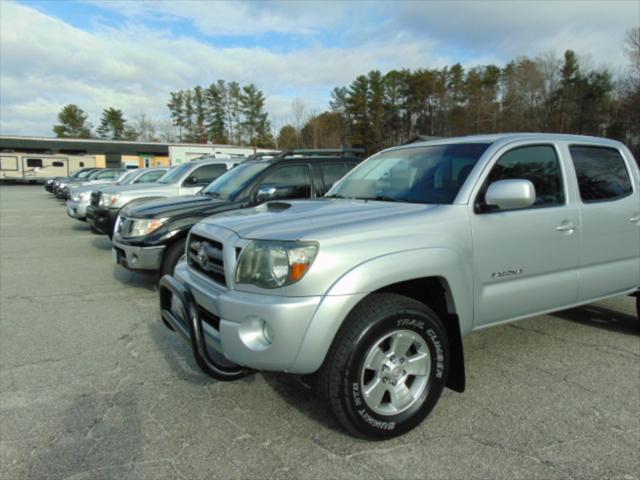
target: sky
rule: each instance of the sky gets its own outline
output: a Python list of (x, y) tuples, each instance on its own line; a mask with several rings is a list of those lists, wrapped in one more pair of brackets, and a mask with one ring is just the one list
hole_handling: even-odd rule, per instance
[(208, 85), (219, 79), (256, 84), (267, 96), (266, 106), (275, 127), (292, 120), (292, 100), (301, 98), (309, 114), (327, 109), (332, 88), (349, 84), (356, 76), (377, 68), (383, 72), (396, 68), (434, 68), (459, 62), (466, 66), (493, 64), (502, 65), (518, 56), (554, 53), (559, 56), (567, 49), (573, 49), (593, 67), (605, 67), (618, 75), (626, 66), (622, 40), (627, 30), (640, 25), (640, 2), (636, 0), (434, 1), (244, 1), (126, 1), (0, 0), (0, 134), (53, 136), (52, 127), (63, 104), (75, 103), (88, 113), (91, 124), (98, 126), (102, 109), (110, 107), (120, 108), (128, 119), (143, 113), (156, 120), (168, 119), (167, 103), (170, 91)]

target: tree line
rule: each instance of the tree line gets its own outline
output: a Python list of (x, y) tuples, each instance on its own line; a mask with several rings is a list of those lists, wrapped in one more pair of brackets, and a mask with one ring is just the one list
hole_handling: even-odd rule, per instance
[[(630, 61), (628, 72), (615, 80), (607, 69), (592, 68), (569, 49), (561, 58), (549, 54), (531, 58), (523, 56), (510, 61), (505, 66), (487, 65), (464, 68), (460, 63), (440, 68), (400, 69), (384, 73), (373, 70), (354, 79), (349, 85), (333, 88), (328, 111), (308, 115), (301, 99), (292, 101), (292, 119), (275, 131), (265, 109), (265, 95), (254, 84), (244, 85), (219, 79), (209, 86), (171, 92), (167, 104), (174, 129), (171, 141), (225, 143), (285, 149), (350, 146), (365, 147), (370, 154), (387, 147), (408, 142), (419, 136), (441, 137), (500, 132), (535, 131), (605, 136), (622, 140), (640, 156), (640, 27), (628, 31), (625, 47)], [(103, 111), (100, 125), (95, 133), (102, 138), (151, 140), (155, 130), (147, 118), (129, 125), (119, 109), (109, 108)], [(86, 122), (86, 114), (75, 105), (66, 105), (59, 114), (60, 124), (53, 128), (58, 136), (88, 137), (93, 134)]]
[(154, 142), (177, 142), (178, 138), (170, 121), (156, 121), (149, 118), (143, 113), (138, 114), (132, 122), (126, 121), (122, 110), (111, 107), (104, 109), (101, 116), (100, 124), (94, 130), (93, 126), (88, 120), (88, 116), (83, 109), (74, 104), (68, 104), (63, 107), (58, 114), (58, 123), (53, 126), (53, 130), (58, 138), (95, 138), (115, 140), (136, 140)]
[(167, 105), (173, 122), (180, 130), (180, 137), (183, 141), (197, 143), (211, 142), (215, 143), (249, 145), (260, 147), (270, 147), (274, 144), (267, 112), (265, 110), (265, 95), (253, 84), (241, 86), (236, 82), (226, 82), (221, 79), (207, 87), (197, 86), (188, 90), (182, 90), (170, 93), (170, 99)]

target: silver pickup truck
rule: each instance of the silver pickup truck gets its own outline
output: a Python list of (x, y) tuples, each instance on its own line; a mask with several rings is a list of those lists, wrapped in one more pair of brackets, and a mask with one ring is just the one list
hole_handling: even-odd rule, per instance
[(197, 364), (214, 379), (236, 379), (255, 369), (315, 375), (317, 385), (341, 425), (352, 434), (373, 438), (386, 438), (402, 434), (420, 423), (434, 407), (445, 386), (463, 392), (465, 383), (462, 337), (483, 328), (617, 296), (640, 295), (640, 172), (631, 152), (621, 143), (600, 138), (547, 134), (507, 134), (446, 139), (409, 145), (380, 152), (353, 169), (320, 200), (276, 202), (205, 219), (193, 227), (186, 245), (186, 261), (179, 262), (173, 276), (163, 276), (160, 288), (161, 315), (166, 325), (189, 341)]
[(123, 175), (114, 181), (109, 183), (96, 184), (91, 182), (86, 182), (80, 183), (80, 186), (73, 186), (69, 192), (69, 198), (66, 203), (68, 215), (79, 220), (84, 221), (86, 216), (86, 210), (89, 205), (92, 191), (97, 190), (102, 190), (107, 187), (116, 186), (146, 184), (155, 182), (166, 173), (169, 167), (154, 167), (150, 168), (143, 168), (125, 171)]
[(237, 164), (239, 160), (208, 158), (203, 158), (174, 166), (162, 177), (154, 183), (141, 185), (114, 186), (92, 192), (90, 203), (86, 211), (86, 220), (91, 227), (111, 237), (116, 220), (121, 208), (146, 201), (184, 195), (194, 195), (220, 175)]

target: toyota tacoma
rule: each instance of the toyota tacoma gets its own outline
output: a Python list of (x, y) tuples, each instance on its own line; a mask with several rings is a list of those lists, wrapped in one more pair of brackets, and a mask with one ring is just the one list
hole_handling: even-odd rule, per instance
[(601, 138), (548, 134), (504, 134), (429, 141), (382, 151), (360, 164), (335, 185), (323, 199), (273, 202), (204, 219), (193, 227), (187, 240), (185, 261), (178, 262), (173, 275), (162, 276), (159, 289), (161, 316), (167, 326), (188, 341), (199, 368), (216, 379), (233, 381), (257, 369), (315, 375), (316, 384), (339, 423), (350, 433), (371, 438), (390, 438), (414, 428), (432, 411), (445, 386), (463, 392), (465, 379), (462, 337), (476, 330), (616, 296), (638, 295), (640, 284), (640, 171), (630, 151), (621, 143)]

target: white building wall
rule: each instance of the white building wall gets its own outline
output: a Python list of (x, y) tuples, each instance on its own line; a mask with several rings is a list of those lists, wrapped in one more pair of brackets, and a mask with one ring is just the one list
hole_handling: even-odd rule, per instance
[(226, 145), (183, 144), (169, 145), (169, 155), (171, 165), (174, 165), (194, 160), (201, 157), (209, 155), (215, 155), (235, 157), (239, 156), (244, 157), (251, 155), (257, 152), (269, 152), (274, 150), (261, 148)]

